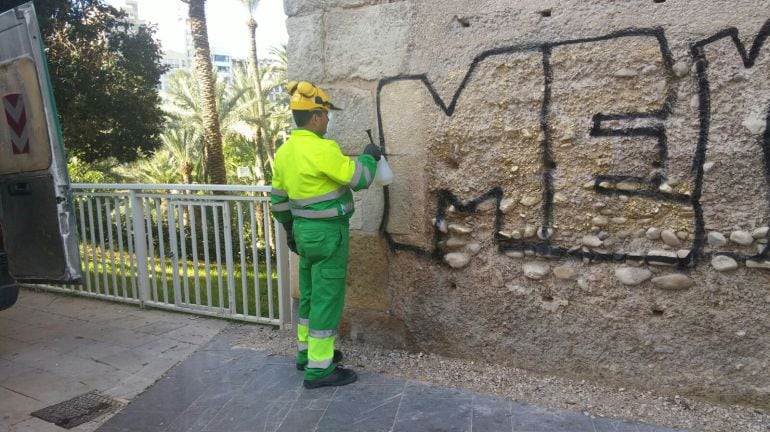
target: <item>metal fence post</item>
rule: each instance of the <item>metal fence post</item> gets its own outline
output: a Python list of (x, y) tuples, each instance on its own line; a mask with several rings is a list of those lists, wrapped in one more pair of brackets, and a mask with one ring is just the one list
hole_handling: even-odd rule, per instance
[(287, 328), (292, 322), (291, 286), (290, 281), (289, 258), (289, 249), (288, 249), (286, 232), (281, 224), (275, 223), (276, 255), (278, 271), (278, 287), (279, 291), (278, 295), (279, 305), (279, 324), (281, 329)]
[(136, 257), (136, 267), (138, 277), (139, 295), (140, 305), (143, 309), (146, 301), (150, 298), (149, 293), (150, 284), (149, 280), (147, 246), (147, 238), (145, 230), (144, 217), (144, 207), (142, 199), (137, 196), (137, 191), (133, 189), (129, 191), (129, 198), (132, 211), (131, 221), (131, 225), (134, 235), (134, 250)]

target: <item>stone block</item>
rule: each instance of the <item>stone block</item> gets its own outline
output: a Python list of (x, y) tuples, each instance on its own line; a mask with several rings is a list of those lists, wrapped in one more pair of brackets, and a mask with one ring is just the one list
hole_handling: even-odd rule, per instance
[(310, 13), (324, 10), (330, 2), (330, 0), (284, 0), (284, 11), (287, 16), (292, 17), (299, 15), (304, 15)]
[(363, 215), (365, 210), (361, 203), (361, 195), (354, 195), (353, 199), (355, 207), (355, 211), (349, 222), (350, 230), (361, 230), (363, 226)]
[(303, 17), (288, 18), (287, 27), (289, 38), (287, 47), (288, 59), (288, 75), (290, 80), (303, 80), (318, 83), (323, 81), (324, 72), (323, 45), (323, 15), (316, 14)]
[(427, 114), (432, 110), (438, 110), (429, 93), (421, 82), (413, 81), (403, 81), (390, 84), (384, 88), (380, 96), (381, 121), (384, 126), (383, 139), (389, 163), (395, 175), (394, 183), (389, 186), (390, 212), (386, 231), (397, 236), (396, 241), (430, 247), (432, 238), (432, 230), (427, 222), (432, 216), (424, 202), (426, 191), (426, 160), (425, 149), (428, 130), (425, 126), (432, 115)]
[(389, 308), (388, 285), (388, 266), (389, 260), (387, 244), (381, 236), (376, 235), (352, 233), (350, 240), (350, 254), (348, 270), (346, 298), (346, 305), (358, 309), (384, 311)]
[(329, 10), (333, 8), (352, 8), (367, 5), (376, 4), (377, 0), (284, 0), (284, 7), (285, 13), (289, 16), (304, 15), (315, 12)]
[(428, 113), (439, 110), (435, 105), (426, 87), (419, 81), (409, 81), (393, 82), (383, 88), (380, 98), (381, 116), (386, 154), (424, 156), (428, 130), (425, 126), (429, 121)]
[(377, 127), (375, 111), (374, 90), (357, 88), (349, 86), (329, 86), (321, 85), (335, 105), (344, 109), (333, 113), (333, 119), (325, 137), (336, 141), (344, 154), (352, 156), (360, 155), (369, 140), (366, 130), (370, 128), (376, 141)]
[(356, 229), (360, 230), (366, 233), (378, 233), (382, 219), (384, 207), (384, 190), (382, 186), (372, 184), (369, 189), (355, 192), (354, 195), (356, 210), (351, 221), (351, 230), (353, 226), (354, 219), (358, 218), (356, 222)]
[(355, 79), (376, 80), (383, 77), (397, 75), (402, 72), (408, 56), (410, 21), (409, 3), (402, 2), (371, 6), (367, 8), (335, 10), (327, 13), (325, 40), (326, 81)]
[(425, 161), (419, 158), (404, 156), (393, 156), (388, 159), (395, 176), (395, 180), (389, 187), (390, 210), (386, 228), (389, 233), (406, 236), (405, 240), (412, 244), (430, 244), (432, 233), (430, 226), (430, 219), (435, 216), (428, 213), (435, 208), (434, 204), (427, 201), (427, 181), (425, 173)]

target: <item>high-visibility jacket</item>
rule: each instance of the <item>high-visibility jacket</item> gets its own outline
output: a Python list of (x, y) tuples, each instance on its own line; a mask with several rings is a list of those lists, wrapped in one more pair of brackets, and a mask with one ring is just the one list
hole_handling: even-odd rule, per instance
[(343, 154), (335, 141), (323, 138), (308, 130), (296, 129), (292, 133), (290, 138), (276, 151), (272, 181), (271, 200), (272, 214), (278, 222), (285, 223), (295, 218), (318, 219), (349, 219), (354, 211), (352, 191), (358, 191), (369, 187), (376, 173), (376, 161), (372, 155), (363, 154), (354, 159)]

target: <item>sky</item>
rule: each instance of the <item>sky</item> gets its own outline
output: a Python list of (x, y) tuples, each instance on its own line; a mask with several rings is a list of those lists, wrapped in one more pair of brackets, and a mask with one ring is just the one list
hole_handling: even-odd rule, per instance
[[(206, 16), (210, 46), (235, 57), (247, 58), (249, 39), (246, 23), (249, 13), (240, 0), (208, 0), (206, 4)], [(139, 18), (157, 25), (157, 36), (161, 41), (164, 51), (184, 52), (184, 39), (187, 11), (187, 5), (180, 0), (138, 0), (139, 10)], [(283, 11), (283, 0), (260, 0), (255, 16), (258, 25), (257, 32), (258, 55), (265, 58), (269, 53), (269, 47), (286, 43), (288, 37), (285, 25), (286, 17)], [(105, 0), (108, 4), (119, 7), (125, 4), (125, 0)]]

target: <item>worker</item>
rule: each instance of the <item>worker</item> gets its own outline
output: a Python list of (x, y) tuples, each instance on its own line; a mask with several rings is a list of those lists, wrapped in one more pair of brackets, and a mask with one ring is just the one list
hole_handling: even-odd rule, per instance
[(297, 127), (286, 142), (276, 151), (271, 190), (271, 208), (273, 217), (286, 228), (288, 247), (299, 256), (299, 289), (300, 293), (297, 329), (298, 350), (296, 360), (297, 369), (304, 370), (304, 388), (347, 385), (358, 379), (355, 371), (338, 366), (344, 357), (334, 346), (344, 304), (349, 247), (349, 220), (354, 211), (352, 192), (368, 188), (375, 176), (377, 163), (382, 155), (379, 147), (371, 143), (366, 146), (360, 156), (353, 158), (344, 155), (335, 141), (324, 138), (331, 120), (332, 111), (340, 109), (333, 105), (324, 91), (307, 81), (293, 81), (288, 84), (292, 114)]

